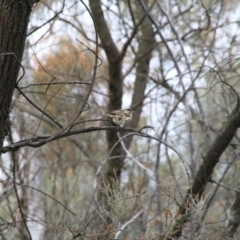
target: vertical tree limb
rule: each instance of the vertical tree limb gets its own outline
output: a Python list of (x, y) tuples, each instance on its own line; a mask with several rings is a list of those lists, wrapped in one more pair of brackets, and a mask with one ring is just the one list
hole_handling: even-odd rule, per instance
[[(118, 50), (113, 40), (111, 35), (103, 13), (101, 2), (100, 0), (89, 0), (90, 8), (95, 19), (97, 29), (102, 46), (106, 54), (108, 62), (109, 78), (109, 95), (110, 95), (108, 107), (109, 110), (117, 109), (121, 108), (122, 102), (123, 81), (122, 76), (122, 59)], [(100, 180), (100, 188), (106, 189), (106, 191), (99, 191), (98, 199), (103, 206), (107, 206), (108, 205), (106, 192), (108, 184), (112, 189), (116, 183), (119, 182), (124, 159), (121, 155), (122, 155), (122, 148), (120, 144), (112, 149), (114, 145), (118, 140), (117, 133), (113, 131), (107, 131), (107, 135), (108, 151), (113, 153), (111, 155), (116, 157), (108, 159), (107, 163), (104, 170), (103, 175)], [(111, 189), (109, 193), (111, 196)], [(110, 219), (106, 220), (110, 222)]]
[[(110, 96), (108, 108), (110, 110), (121, 108), (122, 103), (123, 89), (122, 62), (124, 53), (127, 49), (123, 48), (123, 52), (119, 52), (113, 40), (104, 16), (100, 0), (90, 0), (90, 7), (93, 15), (96, 20), (97, 29), (101, 42), (103, 48), (107, 56), (109, 72), (109, 94)], [(136, 59), (137, 63), (136, 76), (131, 107), (137, 110), (131, 123), (132, 127), (136, 128), (138, 124), (143, 105), (144, 98), (144, 94), (148, 80), (149, 68), (152, 53), (155, 42), (153, 29), (151, 23), (148, 18), (143, 19), (145, 15), (139, 4), (136, 3), (136, 12), (137, 18), (141, 24), (140, 27), (141, 32), (138, 56)], [(112, 148), (118, 140), (116, 132), (112, 131), (108, 131), (107, 134), (108, 148), (109, 152), (112, 151), (112, 153), (106, 164), (101, 181), (105, 182), (104, 184), (100, 182), (99, 185), (106, 188), (106, 182), (113, 188), (119, 182), (124, 162), (123, 152), (121, 144), (116, 145), (113, 150)], [(108, 206), (106, 191), (99, 195), (99, 200), (104, 206)], [(126, 146), (129, 148), (132, 138), (133, 137), (129, 137), (126, 142)], [(131, 42), (133, 37), (130, 39), (126, 39), (129, 47)], [(114, 155), (114, 159), (110, 157)], [(131, 35), (134, 36), (135, 32)], [(110, 196), (111, 192), (109, 192)]]
[(20, 0), (16, 1), (10, 0), (0, 0), (0, 12), (5, 14), (0, 14), (0, 77), (1, 75), (0, 82), (0, 148), (2, 148), (5, 128), (9, 113), (12, 99), (12, 97), (20, 66), (20, 62), (22, 58), (26, 36), (29, 18), (35, 1), (31, 0)]
[[(152, 53), (155, 45), (155, 39), (153, 27), (149, 18), (145, 17), (140, 27), (141, 35), (139, 41), (138, 57), (140, 58), (137, 64), (136, 71), (136, 75), (134, 85), (132, 100), (131, 107), (135, 110), (133, 119), (130, 124), (131, 127), (136, 128), (139, 122), (141, 113), (142, 112), (143, 104), (145, 97), (144, 95), (146, 88), (149, 76), (150, 61), (152, 57)], [(136, 3), (137, 13), (137, 18), (140, 22), (144, 15), (146, 15), (139, 3)], [(132, 135), (126, 141), (126, 147), (129, 148), (132, 140)], [(146, 6), (148, 1), (145, 1)]]
[[(17, 1), (11, 0), (1, 0), (0, 3), (0, 22), (0, 85), (0, 149), (3, 145), (4, 133), (5, 129), (8, 119), (11, 106), (12, 97), (15, 86), (20, 68), (20, 64), (23, 54), (27, 30), (29, 19), (35, 1), (31, 0), (21, 0)], [(26, 218), (25, 213), (21, 209), (21, 202), (17, 201), (19, 205), (22, 221), (26, 231), (26, 235), (30, 239), (32, 239), (31, 235), (26, 222)]]

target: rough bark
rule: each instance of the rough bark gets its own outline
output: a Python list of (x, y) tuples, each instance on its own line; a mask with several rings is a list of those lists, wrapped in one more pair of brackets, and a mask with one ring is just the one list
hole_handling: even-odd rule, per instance
[(22, 58), (26, 36), (29, 17), (31, 13), (33, 5), (35, 1), (31, 0), (1, 0), (0, 3), (0, 77), (1, 75), (0, 82), (0, 148), (2, 148), (4, 136), (4, 132), (8, 118), (10, 110), (12, 97), (18, 75), (20, 64)]
[(171, 237), (176, 237), (181, 236), (182, 231), (184, 224), (189, 220), (188, 215), (189, 205), (191, 201), (198, 201), (201, 197), (208, 182), (211, 178), (214, 168), (219, 161), (221, 156), (228, 146), (235, 135), (237, 130), (240, 126), (240, 107), (238, 103), (237, 106), (230, 116), (228, 121), (224, 125), (217, 136), (204, 157), (203, 158), (203, 162), (198, 171), (194, 181), (191, 188), (186, 195), (184, 201), (181, 206), (177, 215), (176, 223), (173, 229)]

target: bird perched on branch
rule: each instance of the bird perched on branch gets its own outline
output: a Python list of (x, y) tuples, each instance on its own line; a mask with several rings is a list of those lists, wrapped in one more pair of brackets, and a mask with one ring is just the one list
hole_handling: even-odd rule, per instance
[(127, 123), (131, 121), (133, 112), (133, 110), (129, 108), (130, 109), (122, 109), (114, 110), (109, 113), (105, 114), (109, 117), (113, 119), (111, 120), (116, 124), (121, 127), (124, 127)]

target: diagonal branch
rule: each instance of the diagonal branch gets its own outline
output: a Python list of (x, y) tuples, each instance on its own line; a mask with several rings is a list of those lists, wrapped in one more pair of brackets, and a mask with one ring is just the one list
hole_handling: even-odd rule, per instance
[(181, 236), (182, 230), (184, 225), (188, 220), (188, 216), (189, 204), (192, 199), (196, 199), (194, 200), (199, 201), (207, 184), (211, 180), (211, 176), (216, 165), (218, 163), (221, 156), (224, 152), (228, 146), (235, 135), (237, 130), (240, 126), (240, 108), (237, 104), (237, 106), (229, 117), (229, 119), (224, 125), (217, 136), (206, 154), (203, 158), (203, 162), (199, 169), (191, 188), (186, 195), (185, 199), (180, 208), (178, 212), (177, 216), (179, 216), (173, 229), (171, 237), (176, 237)]

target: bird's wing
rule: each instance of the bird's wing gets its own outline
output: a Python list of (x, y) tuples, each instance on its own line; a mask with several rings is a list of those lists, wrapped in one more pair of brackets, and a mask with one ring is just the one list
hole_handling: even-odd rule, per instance
[(114, 115), (110, 113), (107, 113), (106, 116), (110, 117), (114, 117)]
[(124, 116), (124, 112), (123, 111), (119, 109), (120, 110), (114, 110), (110, 112), (110, 114), (115, 115), (119, 115)]

